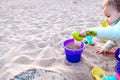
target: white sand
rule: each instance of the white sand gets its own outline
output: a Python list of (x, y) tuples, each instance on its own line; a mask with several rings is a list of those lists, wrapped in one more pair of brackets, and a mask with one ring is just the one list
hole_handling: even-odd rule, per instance
[[(93, 80), (92, 76), (91, 75), (91, 70), (94, 66), (98, 66), (102, 68), (102, 69), (106, 71), (107, 75), (109, 75), (113, 74), (115, 63), (116, 65), (116, 61), (113, 56), (114, 55), (99, 55), (95, 52), (95, 48), (98, 47), (102, 47), (103, 43), (98, 40), (97, 38), (96, 42), (97, 42), (95, 46), (87, 46), (84, 51), (82, 57), (81, 62), (77, 63), (71, 63), (67, 61), (66, 61), (65, 57), (64, 50), (61, 45), (63, 41), (67, 39), (72, 38), (71, 33), (71, 32), (75, 30), (79, 30), (83, 29), (87, 27), (99, 27), (101, 23), (101, 22), (104, 18), (101, 10), (101, 6), (104, 0), (52, 0), (4, 0), (0, 1), (0, 80), (8, 80), (23, 71), (34, 68), (45, 69), (53, 71), (60, 73), (65, 76), (67, 80)], [(47, 77), (43, 80), (49, 80)], [(35, 80), (40, 80), (36, 78)]]

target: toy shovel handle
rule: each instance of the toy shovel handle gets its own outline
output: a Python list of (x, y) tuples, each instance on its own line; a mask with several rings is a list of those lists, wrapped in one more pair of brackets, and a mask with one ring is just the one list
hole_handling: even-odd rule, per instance
[(87, 33), (87, 36), (96, 36), (97, 35), (96, 31), (90, 30), (91, 31), (87, 31), (86, 35)]
[[(80, 41), (84, 40), (84, 37), (82, 37), (79, 31), (73, 31), (71, 35), (72, 35), (72, 36), (75, 40)], [(87, 36), (96, 36), (97, 33), (96, 32), (91, 30), (92, 31), (87, 31), (86, 35), (87, 33)]]

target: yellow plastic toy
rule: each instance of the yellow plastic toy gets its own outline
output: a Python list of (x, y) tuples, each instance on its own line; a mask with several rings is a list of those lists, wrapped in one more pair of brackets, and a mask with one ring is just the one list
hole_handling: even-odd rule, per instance
[(98, 67), (94, 67), (91, 72), (92, 76), (95, 80), (103, 80), (103, 79), (106, 75), (104, 71), (100, 68)]
[(106, 27), (105, 28), (109, 25), (105, 19), (102, 23), (102, 27)]
[[(102, 27), (106, 28), (108, 25), (109, 27), (109, 25), (105, 19), (102, 23)], [(108, 40), (104, 40), (105, 44)]]

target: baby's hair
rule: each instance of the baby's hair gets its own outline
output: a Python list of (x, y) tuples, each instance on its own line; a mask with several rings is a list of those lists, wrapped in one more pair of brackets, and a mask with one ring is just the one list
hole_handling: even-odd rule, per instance
[(103, 8), (109, 5), (114, 7), (119, 13), (120, 11), (120, 0), (105, 0), (105, 4), (104, 2), (102, 9)]

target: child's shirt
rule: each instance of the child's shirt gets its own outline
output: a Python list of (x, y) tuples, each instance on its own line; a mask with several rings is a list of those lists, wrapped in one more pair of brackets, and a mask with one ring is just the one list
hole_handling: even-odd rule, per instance
[(112, 25), (105, 28), (92, 28), (88, 30), (93, 30), (97, 32), (96, 38), (97, 37), (101, 39), (107, 39), (108, 40), (104, 46), (103, 45), (103, 50), (107, 51), (116, 46), (120, 47), (120, 18), (118, 21), (113, 23)]

